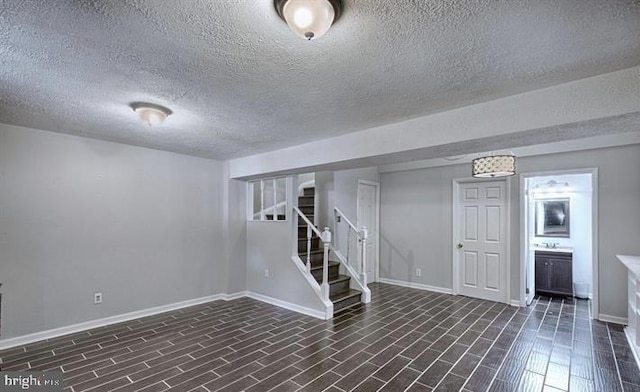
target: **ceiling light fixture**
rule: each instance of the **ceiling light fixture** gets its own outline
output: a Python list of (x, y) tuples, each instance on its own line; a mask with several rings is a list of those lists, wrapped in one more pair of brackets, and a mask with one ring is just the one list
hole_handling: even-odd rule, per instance
[(482, 157), (472, 160), (472, 176), (478, 178), (488, 178), (503, 177), (515, 175), (516, 171), (516, 157), (513, 155), (492, 155), (490, 156)]
[(342, 10), (342, 5), (341, 0), (274, 0), (274, 4), (278, 14), (289, 26), (294, 33), (302, 38), (309, 40), (315, 39), (320, 37), (326, 33), (334, 22), (339, 18)]
[(149, 127), (158, 125), (162, 124), (167, 117), (172, 114), (171, 110), (165, 107), (159, 105), (146, 103), (134, 103), (130, 105), (139, 117), (141, 121), (148, 125)]

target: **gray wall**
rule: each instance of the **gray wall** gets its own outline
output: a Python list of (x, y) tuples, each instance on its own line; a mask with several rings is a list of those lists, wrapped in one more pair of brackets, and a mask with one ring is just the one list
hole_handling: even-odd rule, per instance
[[(294, 247), (292, 217), (288, 216), (286, 221), (247, 221), (246, 250), (246, 286), (249, 291), (318, 311), (324, 312), (326, 308), (314, 292), (291, 259)], [(290, 196), (288, 210), (292, 210), (292, 201), (298, 188), (290, 176), (288, 180)], [(269, 269), (270, 277), (265, 277), (265, 269)]]
[[(452, 211), (452, 182), (454, 178), (470, 178), (470, 164), (381, 174), (381, 235), (380, 272), (382, 277), (448, 288), (452, 288), (452, 253), (453, 249), (451, 229)], [(599, 236), (598, 247), (600, 286), (600, 314), (626, 318), (626, 272), (621, 263), (617, 261), (615, 254), (640, 254), (640, 176), (637, 171), (640, 166), (640, 145), (620, 147), (522, 158), (518, 160), (518, 171), (522, 173), (595, 167), (599, 168)], [(520, 285), (519, 177), (511, 179), (511, 299), (519, 299)], [(422, 278), (415, 277), (415, 267), (423, 268)]]
[[(222, 166), (220, 162), (147, 149), (0, 124), (0, 279), (3, 294), (2, 338), (8, 338), (129, 312), (224, 292), (226, 285), (223, 233)], [(102, 305), (93, 305), (93, 292), (102, 292), (104, 297)]]
[(229, 167), (228, 162), (224, 162), (224, 201), (223, 201), (225, 221), (224, 230), (224, 240), (226, 252), (226, 265), (227, 269), (226, 284), (226, 292), (230, 294), (246, 290), (246, 262), (247, 216), (247, 182), (235, 180), (229, 178)]

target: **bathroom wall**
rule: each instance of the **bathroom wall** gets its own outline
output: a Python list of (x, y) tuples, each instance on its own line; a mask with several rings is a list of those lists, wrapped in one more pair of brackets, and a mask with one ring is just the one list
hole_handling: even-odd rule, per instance
[[(590, 174), (576, 174), (571, 175), (536, 177), (529, 179), (529, 190), (531, 195), (529, 207), (529, 222), (530, 244), (556, 243), (558, 247), (564, 247), (573, 248), (573, 283), (587, 283), (589, 287), (588, 291), (590, 297), (592, 293), (591, 285), (592, 281), (592, 191)], [(535, 200), (570, 198), (570, 237), (566, 238), (560, 237), (553, 237), (535, 236)], [(553, 187), (546, 186), (551, 179), (559, 184)], [(543, 194), (539, 191), (532, 192), (537, 184), (540, 190), (547, 190)], [(566, 193), (564, 183), (568, 183)]]

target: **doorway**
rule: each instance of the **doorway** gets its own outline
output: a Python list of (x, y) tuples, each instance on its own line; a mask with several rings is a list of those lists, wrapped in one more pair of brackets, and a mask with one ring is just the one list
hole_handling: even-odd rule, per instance
[(588, 299), (592, 299), (592, 316), (597, 319), (599, 315), (598, 297), (597, 216), (598, 205), (597, 194), (597, 169), (590, 169), (528, 173), (520, 174), (520, 194), (521, 280), (520, 306), (527, 306), (531, 304), (536, 294), (566, 296)]
[(379, 222), (380, 196), (380, 183), (363, 180), (358, 180), (357, 197), (357, 228), (367, 227), (368, 235), (366, 243), (366, 268), (367, 284), (371, 282), (377, 282), (379, 279)]
[(468, 179), (470, 180), (454, 180), (453, 201), (453, 229), (454, 249), (453, 266), (454, 294), (458, 294), (505, 303), (509, 303), (509, 183), (509, 179), (491, 180)]

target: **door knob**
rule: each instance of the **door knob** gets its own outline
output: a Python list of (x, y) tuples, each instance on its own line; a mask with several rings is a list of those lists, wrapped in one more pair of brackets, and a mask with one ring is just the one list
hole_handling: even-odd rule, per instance
[(464, 245), (462, 243), (458, 243), (457, 246), (458, 249), (462, 249)]

